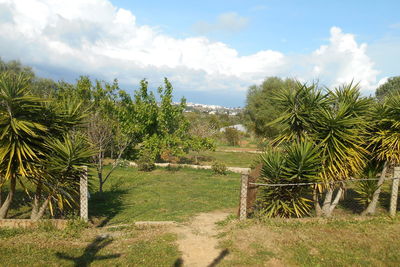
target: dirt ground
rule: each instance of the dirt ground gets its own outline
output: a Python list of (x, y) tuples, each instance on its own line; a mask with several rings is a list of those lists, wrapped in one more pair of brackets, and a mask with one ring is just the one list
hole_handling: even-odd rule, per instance
[(229, 214), (228, 212), (220, 211), (216, 211), (208, 213), (202, 213), (193, 218), (189, 223), (178, 225), (172, 229), (178, 236), (178, 242), (179, 248), (182, 253), (181, 261), (178, 265), (199, 267), (210, 266), (214, 266), (226, 256), (227, 252), (216, 248), (218, 244), (218, 241), (216, 237), (218, 230), (216, 226), (216, 222), (224, 220)]

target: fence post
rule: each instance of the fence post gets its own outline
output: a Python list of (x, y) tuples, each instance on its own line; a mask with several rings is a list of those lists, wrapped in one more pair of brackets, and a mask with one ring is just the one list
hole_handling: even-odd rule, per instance
[(398, 192), (400, 173), (400, 167), (396, 166), (398, 167), (394, 167), (393, 181), (392, 186), (392, 191), (390, 205), (390, 216), (393, 217), (395, 216), (397, 207), (398, 196)]
[(248, 180), (249, 174), (245, 173), (243, 173), (241, 177), (241, 185), (240, 204), (240, 210), (239, 219), (242, 220), (243, 220), (247, 218), (247, 198), (248, 184)]
[(87, 166), (84, 167), (84, 172), (80, 179), (80, 216), (84, 221), (88, 221), (88, 182), (87, 180), (88, 178), (87, 171), (88, 173)]

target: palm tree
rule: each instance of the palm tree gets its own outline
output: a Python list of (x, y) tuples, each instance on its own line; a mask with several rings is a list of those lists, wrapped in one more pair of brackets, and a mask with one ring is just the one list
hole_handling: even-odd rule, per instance
[(0, 210), (0, 220), (6, 217), (11, 203), (14, 197), (17, 181), (22, 177), (26, 177), (34, 175), (37, 170), (35, 163), (43, 154), (43, 139), (49, 129), (43, 123), (44, 108), (42, 100), (31, 95), (29, 90), (30, 82), (30, 78), (25, 74), (16, 74), (5, 72), (0, 73), (0, 173), (3, 183), (9, 182), (10, 186), (8, 196), (2, 204)]
[[(319, 155), (319, 148), (310, 142), (304, 141), (302, 142), (294, 142), (289, 145), (285, 145), (284, 150), (272, 150), (268, 151), (262, 156), (263, 162), (263, 166), (261, 170), (261, 181), (272, 184), (290, 184), (314, 182), (318, 179), (321, 167), (321, 161)], [(261, 187), (258, 199), (258, 212), (262, 215), (268, 217), (302, 217), (309, 214), (311, 206), (309, 202), (313, 202), (308, 198), (310, 191), (310, 186), (305, 185), (301, 186), (283, 186)]]
[[(275, 98), (286, 110), (284, 114), (275, 121), (286, 125), (285, 130), (276, 143), (295, 141), (301, 141), (307, 138), (320, 148), (322, 169), (319, 176), (320, 181), (324, 183), (323, 186), (315, 187), (314, 196), (314, 202), (317, 214), (329, 217), (339, 201), (343, 193), (343, 185), (335, 182), (348, 179), (361, 171), (363, 167), (367, 151), (364, 147), (366, 122), (365, 118), (368, 113), (369, 100), (360, 96), (358, 85), (351, 83), (329, 91), (325, 94), (315, 85), (308, 86), (299, 83), (294, 90), (283, 92)], [(325, 193), (322, 208), (319, 202), (323, 192)]]
[(372, 155), (374, 159), (382, 165), (383, 164), (382, 171), (371, 201), (363, 212), (363, 215), (371, 214), (375, 213), (382, 185), (384, 182), (389, 165), (398, 165), (400, 162), (400, 94), (396, 93), (387, 97), (382, 103), (376, 103), (372, 118), (372, 125), (369, 134), (369, 149), (372, 150)]
[[(74, 135), (66, 134), (61, 139), (57, 138), (48, 138), (44, 144), (46, 151), (44, 159), (41, 162), (42, 171), (40, 177), (31, 177), (37, 185), (34, 201), (32, 208), (31, 219), (36, 220), (40, 219), (44, 214), (48, 206), (52, 215), (54, 215), (55, 204), (60, 212), (77, 206), (79, 197), (79, 185), (80, 179), (86, 170), (84, 167), (88, 165), (93, 152), (87, 140), (82, 135), (78, 133)], [(40, 199), (44, 200), (40, 204)]]

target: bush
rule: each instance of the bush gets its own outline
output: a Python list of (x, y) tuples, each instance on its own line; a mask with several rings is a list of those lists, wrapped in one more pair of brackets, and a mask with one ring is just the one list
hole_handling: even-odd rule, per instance
[[(287, 146), (284, 151), (277, 151), (271, 150), (266, 152), (263, 156), (263, 164), (260, 181), (263, 183), (276, 184), (292, 184), (312, 182), (318, 179), (321, 165), (318, 148), (313, 146), (312, 143), (306, 142), (301, 143), (293, 143)], [(310, 213), (311, 201), (308, 197), (311, 191), (309, 186), (278, 186), (270, 187), (264, 186), (259, 189), (257, 203), (257, 214), (266, 217), (302, 217)]]
[(146, 150), (145, 150), (141, 152), (139, 157), (136, 163), (137, 163), (138, 169), (140, 171), (144, 171), (149, 172), (155, 169), (155, 159), (151, 152)]
[(234, 128), (230, 127), (227, 127), (224, 132), (224, 136), (227, 141), (229, 145), (234, 146), (238, 145), (241, 136), (241, 132)]
[(227, 168), (226, 164), (221, 162), (215, 161), (214, 163), (213, 161), (212, 167), (213, 173), (219, 175), (226, 175), (227, 169)]

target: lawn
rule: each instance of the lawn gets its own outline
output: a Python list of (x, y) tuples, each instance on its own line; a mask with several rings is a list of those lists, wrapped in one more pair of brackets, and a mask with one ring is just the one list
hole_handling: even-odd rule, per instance
[(86, 229), (79, 225), (70, 225), (66, 230), (56, 230), (50, 227), (42, 226), (37, 229), (24, 230), (20, 229), (0, 229), (0, 248), (1, 266), (105, 266), (173, 266), (176, 260), (181, 256), (175, 242), (177, 236), (168, 232), (162, 228), (155, 228), (139, 229), (132, 226), (128, 226), (108, 229), (91, 227)]
[(205, 151), (200, 153), (192, 152), (189, 154), (188, 158), (193, 159), (193, 157), (197, 156), (200, 164), (203, 165), (211, 165), (214, 161), (218, 161), (224, 163), (229, 167), (249, 167), (255, 164), (256, 161), (260, 159), (260, 154), (251, 153), (243, 152), (234, 152), (212, 151)]
[(349, 217), (328, 220), (310, 219), (304, 220), (294, 219), (288, 220), (270, 219), (265, 222), (249, 221), (241, 223), (231, 223), (224, 227), (224, 231), (220, 236), (220, 243), (221, 249), (226, 249), (230, 252), (229, 256), (222, 262), (221, 266), (399, 266), (400, 262), (400, 220), (381, 216), (377, 217), (358, 220), (353, 216)]
[(128, 167), (117, 169), (105, 186), (105, 191), (101, 195), (97, 190), (96, 176), (92, 177), (92, 182), (95, 186), (89, 202), (89, 215), (103, 221), (103, 224), (127, 223), (137, 221), (163, 221), (167, 220), (178, 221), (184, 221), (197, 213), (221, 209), (233, 208), (238, 205), (240, 182), (240, 174), (230, 173), (226, 175), (215, 175), (209, 170), (199, 170), (184, 168), (171, 170), (163, 168), (159, 168), (151, 172), (140, 172), (135, 168)]
[[(91, 196), (89, 204), (90, 218), (96, 225), (86, 228), (76, 221), (64, 230), (57, 230), (45, 224), (40, 225), (38, 229), (0, 229), (0, 254), (2, 266), (89, 266), (156, 266), (173, 266), (180, 257), (180, 253), (176, 244), (177, 236), (164, 228), (137, 228), (132, 223), (136, 221), (163, 221), (168, 220), (183, 221), (200, 212), (204, 212), (220, 209), (229, 209), (234, 210), (238, 203), (239, 193), (240, 175), (233, 173), (226, 175), (213, 175), (210, 170), (176, 169), (170, 170), (163, 168), (157, 169), (152, 172), (139, 172), (136, 168), (127, 167), (117, 169), (105, 186), (104, 194), (97, 192), (97, 181), (95, 176), (91, 177)], [(29, 213), (27, 203), (18, 207), (18, 212), (12, 212), (19, 215), (23, 209), (26, 217)]]

